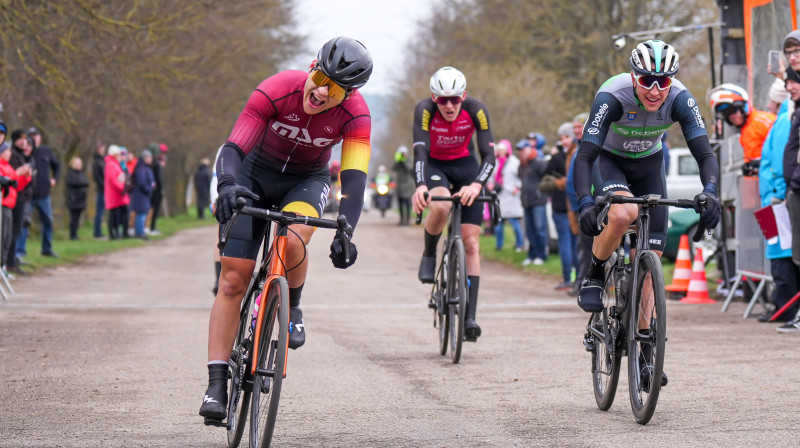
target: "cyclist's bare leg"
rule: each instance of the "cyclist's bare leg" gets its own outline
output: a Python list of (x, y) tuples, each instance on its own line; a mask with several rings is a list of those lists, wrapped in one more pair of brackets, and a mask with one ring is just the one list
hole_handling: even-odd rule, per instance
[[(638, 330), (649, 328), (649, 321), (652, 316), (653, 307), (652, 280), (649, 276), (642, 288), (642, 299), (639, 306), (642, 307), (643, 312), (640, 316), (638, 324)], [(660, 258), (664, 252), (661, 251), (652, 251)], [(635, 257), (635, 249), (631, 249), (631, 257)]]
[(473, 224), (462, 224), (461, 226), (462, 238), (464, 245), (466, 256), (466, 262), (467, 274), (470, 276), (479, 276), (481, 272), (480, 265), (479, 244), (480, 226)]
[[(441, 234), (447, 222), (449, 212), (452, 206), (450, 202), (440, 201), (431, 201), (429, 205), (429, 212), (426, 219), (425, 230), (431, 235), (437, 235)], [(431, 196), (450, 196), (450, 193), (448, 189), (443, 187), (435, 187), (429, 191)]]
[(254, 270), (255, 264), (254, 260), (221, 256), (222, 267), (219, 288), (211, 312), (209, 324), (208, 355), (208, 361), (225, 361), (229, 359), (238, 328), (239, 314), (241, 303), (245, 290)]
[[(306, 251), (306, 246), (309, 242), (314, 232), (315, 228), (303, 225), (291, 225), (288, 234), (288, 239), (286, 259), (287, 276), (289, 288), (295, 288), (304, 284), (307, 272), (309, 255)], [(292, 231), (296, 232), (296, 236)]]
[[(604, 228), (601, 234), (594, 238), (592, 254), (601, 260), (605, 260), (609, 258), (616, 248), (617, 249), (624, 234), (632, 223), (638, 218), (638, 205), (634, 204), (612, 204), (608, 213), (608, 223)], [(624, 191), (619, 191), (614, 194), (631, 197), (633, 196), (630, 192)]]

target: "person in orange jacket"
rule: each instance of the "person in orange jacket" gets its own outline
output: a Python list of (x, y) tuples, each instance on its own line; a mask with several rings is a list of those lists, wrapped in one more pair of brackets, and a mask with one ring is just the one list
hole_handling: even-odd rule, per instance
[(745, 89), (734, 84), (726, 83), (713, 88), (710, 94), (710, 103), (711, 107), (718, 119), (723, 119), (730, 125), (740, 129), (740, 143), (743, 149), (745, 165), (751, 168), (750, 172), (744, 172), (751, 175), (757, 173), (757, 162), (761, 157), (762, 146), (773, 124), (777, 118), (775, 114), (764, 111), (755, 110), (749, 102), (749, 96)]

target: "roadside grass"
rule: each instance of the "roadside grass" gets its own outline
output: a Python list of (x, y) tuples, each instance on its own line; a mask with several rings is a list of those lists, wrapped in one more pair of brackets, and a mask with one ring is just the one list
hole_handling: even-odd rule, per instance
[[(67, 226), (56, 224), (53, 240), (53, 249), (59, 258), (46, 257), (41, 255), (41, 235), (38, 230), (29, 232), (27, 243), (27, 256), (23, 257), (27, 263), (23, 268), (27, 271), (34, 272), (39, 268), (60, 266), (72, 263), (88, 255), (106, 253), (146, 245), (173, 235), (180, 230), (204, 226), (216, 225), (214, 217), (199, 221), (195, 215), (181, 214), (167, 218), (159, 217), (158, 222), (158, 229), (163, 235), (150, 235), (147, 241), (132, 237), (118, 240), (100, 239), (92, 239), (93, 227), (90, 221), (78, 229), (79, 240), (73, 241), (69, 239), (69, 234)], [(107, 228), (105, 225), (102, 231), (107, 232)]]
[[(518, 252), (514, 251), (515, 238), (511, 226), (505, 226), (504, 245), (501, 251), (496, 250), (496, 240), (494, 236), (480, 236), (480, 253), (483, 258), (498, 261), (532, 275), (551, 276), (555, 285), (561, 281), (561, 259), (557, 253), (549, 254), (543, 265), (528, 265), (523, 267), (522, 263), (528, 255), (526, 251)], [(720, 276), (716, 261), (714, 258), (706, 264), (706, 275), (709, 293), (714, 296)], [(661, 261), (666, 286), (671, 283), (676, 263), (662, 257)]]

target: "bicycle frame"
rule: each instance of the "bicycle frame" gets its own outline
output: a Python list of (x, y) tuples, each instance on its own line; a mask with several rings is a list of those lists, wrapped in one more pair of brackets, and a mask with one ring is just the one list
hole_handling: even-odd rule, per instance
[[(251, 359), (258, 360), (258, 349), (261, 336), (261, 329), (266, 310), (270, 308), (266, 302), (267, 298), (266, 295), (272, 283), (279, 277), (286, 277), (286, 271), (285, 266), (282, 261), (286, 255), (286, 249), (288, 242), (287, 231), (288, 227), (280, 223), (276, 226), (276, 234), (268, 252), (268, 259), (269, 263), (264, 286), (261, 291), (260, 296), (260, 303), (254, 333), (254, 338)], [(254, 361), (251, 365), (251, 375), (256, 375), (256, 364)], [(284, 362), (284, 370), (282, 374), (285, 379), (286, 374), (286, 362)], [(265, 236), (265, 242), (269, 240), (269, 228)], [(286, 357), (288, 360), (288, 349)], [(276, 308), (273, 312), (278, 312)]]

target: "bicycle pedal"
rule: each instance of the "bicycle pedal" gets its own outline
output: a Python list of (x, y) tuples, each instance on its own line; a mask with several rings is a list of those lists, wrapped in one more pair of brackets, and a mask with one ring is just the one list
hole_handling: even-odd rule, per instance
[(435, 301), (431, 299), (428, 303), (427, 306), (429, 309), (434, 309), (435, 311), (436, 307), (437, 309)]
[(591, 338), (584, 338), (583, 343), (584, 347), (587, 352), (595, 352), (596, 348), (594, 344), (594, 340)]
[(214, 419), (210, 418), (204, 418), (204, 423), (206, 426), (227, 427), (227, 423), (226, 423), (221, 420)]

